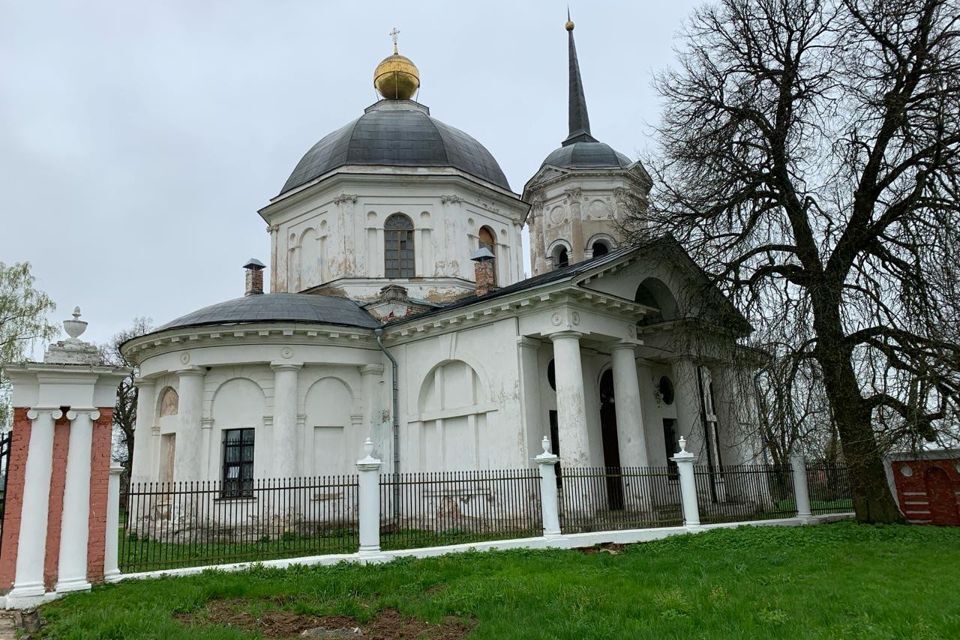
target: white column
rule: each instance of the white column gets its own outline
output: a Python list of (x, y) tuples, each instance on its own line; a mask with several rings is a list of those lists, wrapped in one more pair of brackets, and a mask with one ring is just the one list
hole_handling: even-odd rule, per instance
[(585, 467), (590, 465), (589, 442), (587, 429), (581, 356), (579, 340), (582, 334), (572, 331), (564, 331), (550, 336), (553, 343), (558, 417), (559, 449), (563, 464), (574, 467)]
[(556, 479), (556, 465), (559, 460), (558, 456), (551, 452), (551, 444), (548, 437), (544, 436), (542, 440), (542, 453), (535, 458), (539, 468), (541, 483), (541, 498), (543, 529), (544, 537), (559, 536), (561, 532), (559, 517), (559, 503)]
[(362, 379), (363, 403), (363, 427), (366, 431), (366, 435), (372, 438), (376, 442), (380, 442), (382, 435), (380, 431), (383, 409), (381, 405), (381, 385), (385, 368), (383, 364), (367, 364), (359, 367)]
[(273, 428), (274, 434), (272, 475), (276, 478), (288, 478), (300, 476), (298, 460), (297, 415), (298, 372), (302, 365), (290, 363), (273, 363), (271, 367), (275, 373), (273, 409)]
[(373, 441), (367, 437), (364, 443), (364, 458), (357, 461), (358, 479), (359, 554), (377, 554), (380, 550), (380, 496), (379, 473), (382, 464), (381, 460), (373, 457)]
[(155, 440), (152, 433), (152, 428), (156, 419), (156, 381), (139, 378), (134, 381), (138, 390), (137, 401), (137, 414), (134, 435), (134, 443), (133, 458), (131, 462), (131, 482), (137, 483), (155, 480), (155, 475), (151, 470), (153, 455), (152, 449), (155, 444)]
[(91, 585), (87, 579), (87, 547), (89, 536), (89, 520), (92, 429), (93, 421), (99, 418), (99, 412), (93, 409), (69, 410), (66, 417), (70, 420), (68, 452), (61, 524), (58, 579), (55, 591), (60, 592), (89, 589)]
[(201, 419), (201, 448), (203, 452), (202, 461), (201, 477), (205, 480), (215, 480), (219, 479), (215, 474), (211, 478), (211, 468), (216, 470), (218, 466), (216, 461), (219, 457), (213, 450), (212, 442), (213, 438), (212, 434), (214, 423), (214, 417), (205, 417)]
[(538, 444), (543, 436), (549, 434), (549, 427), (547, 423), (547, 416), (541, 411), (539, 357), (540, 341), (520, 335), (517, 339), (518, 344), (520, 397), (521, 411), (520, 419), (524, 435), (525, 449), (522, 456), (524, 460), (537, 451)]
[(790, 460), (793, 472), (794, 492), (798, 519), (805, 523), (813, 521), (809, 493), (805, 461), (804, 456), (800, 453), (795, 452), (790, 455)]
[(38, 602), (45, 592), (43, 576), (53, 452), (54, 424), (64, 414), (58, 409), (42, 408), (29, 410), (27, 416), (32, 422), (32, 426), (27, 454), (21, 518), (14, 585), (7, 597), (7, 606), (30, 606), (32, 602)]
[(120, 493), (120, 483), (122, 468), (119, 464), (115, 463), (110, 466), (110, 474), (108, 484), (108, 499), (106, 519), (105, 553), (104, 560), (104, 579), (108, 582), (116, 581), (120, 574), (118, 563), (118, 548)]
[(179, 376), (178, 392), (179, 396), (179, 422), (176, 437), (174, 469), (174, 480), (178, 482), (202, 480), (203, 458), (209, 454), (202, 450), (202, 441), (201, 426), (203, 391), (205, 370), (199, 367), (191, 367), (178, 372)]
[(686, 450), (686, 439), (681, 436), (679, 440), (680, 450), (671, 460), (677, 464), (680, 484), (684, 522), (685, 526), (689, 529), (695, 530), (700, 528), (700, 519), (694, 469), (696, 456)]
[(648, 465), (648, 459), (642, 414), (642, 410), (635, 355), (635, 345), (627, 343), (619, 343), (612, 348), (612, 365), (615, 405), (620, 461), (622, 466), (639, 466), (644, 467)]

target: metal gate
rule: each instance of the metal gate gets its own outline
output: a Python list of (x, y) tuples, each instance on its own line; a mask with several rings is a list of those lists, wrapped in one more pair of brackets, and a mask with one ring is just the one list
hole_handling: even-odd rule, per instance
[(8, 473), (10, 457), (12, 437), (12, 430), (0, 436), (0, 549), (2, 549), (2, 534), (7, 494), (7, 489)]

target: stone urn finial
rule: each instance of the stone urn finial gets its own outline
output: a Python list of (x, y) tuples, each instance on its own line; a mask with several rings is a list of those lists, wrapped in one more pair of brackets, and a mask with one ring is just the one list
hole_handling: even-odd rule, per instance
[(551, 444), (550, 440), (548, 436), (544, 436), (541, 443), (542, 447), (542, 454), (551, 454)]
[(680, 452), (678, 453), (688, 453), (686, 449), (686, 440), (682, 435), (679, 439)]
[(84, 333), (87, 327), (88, 323), (85, 321), (80, 320), (81, 312), (78, 305), (74, 310), (72, 315), (74, 319), (63, 321), (63, 327), (70, 338), (76, 340)]

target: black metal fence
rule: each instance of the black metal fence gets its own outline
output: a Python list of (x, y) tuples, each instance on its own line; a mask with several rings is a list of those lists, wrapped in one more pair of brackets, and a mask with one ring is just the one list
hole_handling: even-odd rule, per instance
[(705, 465), (697, 465), (694, 470), (699, 504), (700, 518), (703, 524), (794, 517), (797, 512), (793, 480), (793, 469), (789, 466), (761, 465), (732, 465), (712, 469)]
[(676, 470), (664, 466), (660, 467), (576, 468), (561, 468), (560, 473), (560, 497), (559, 502), (561, 529), (562, 533), (577, 533), (595, 531), (680, 526), (683, 521), (679, 483)]
[(539, 536), (543, 533), (539, 471), (535, 469), (387, 474), (380, 476), (381, 532), (381, 549), (399, 549)]
[(853, 511), (852, 491), (847, 467), (840, 465), (821, 462), (807, 464), (807, 478), (812, 514), (844, 513)]
[(119, 563), (122, 571), (130, 572), (288, 557), (357, 552), (358, 546), (358, 494), (357, 475), (282, 479), (261, 479), (253, 481), (251, 490), (243, 497), (228, 497), (220, 482), (134, 483), (121, 498), (121, 529), (119, 537)]

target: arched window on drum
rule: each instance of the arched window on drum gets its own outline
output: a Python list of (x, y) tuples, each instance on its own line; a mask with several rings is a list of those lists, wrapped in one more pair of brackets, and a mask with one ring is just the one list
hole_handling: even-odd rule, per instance
[[(478, 235), (478, 248), (482, 249), (485, 248), (489, 250), (496, 260), (497, 255), (496, 248), (496, 237), (492, 229), (486, 225), (480, 228)], [(494, 281), (493, 284), (497, 286), (497, 264), (494, 260), (493, 277)]]
[(389, 278), (410, 278), (415, 277), (415, 262), (414, 227), (410, 218), (402, 213), (395, 213), (388, 217), (384, 225), (384, 243), (385, 276)]

